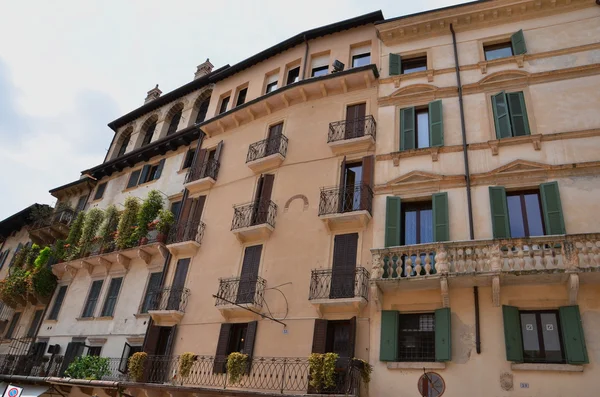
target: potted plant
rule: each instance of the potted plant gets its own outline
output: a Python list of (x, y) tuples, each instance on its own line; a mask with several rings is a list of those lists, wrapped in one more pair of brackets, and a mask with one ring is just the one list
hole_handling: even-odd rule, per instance
[(88, 256), (92, 249), (93, 244), (97, 241), (95, 238), (97, 233), (104, 218), (104, 212), (97, 208), (92, 208), (86, 213), (81, 233), (81, 236), (79, 240), (79, 246), (83, 257)]
[(335, 373), (336, 363), (339, 357), (339, 355), (335, 353), (326, 353), (324, 354), (314, 353), (309, 356), (309, 361), (310, 385), (319, 392), (328, 388), (335, 386)]
[(105, 357), (95, 356), (79, 356), (70, 364), (65, 372), (65, 375), (70, 378), (86, 380), (100, 380), (104, 377), (110, 374), (109, 363), (109, 359)]
[(361, 359), (355, 358), (353, 358), (352, 363), (352, 365), (356, 366), (360, 371), (362, 381), (367, 385), (369, 384), (371, 377), (371, 375), (373, 368), (369, 363)]
[(233, 352), (228, 356), (227, 363), (227, 372), (228, 380), (230, 384), (234, 384), (238, 383), (246, 369), (248, 355), (241, 353), (237, 352)]
[(28, 284), (27, 279), (29, 272), (20, 268), (12, 267), (9, 276), (0, 281), (0, 300), (1, 300), (10, 307), (15, 308), (19, 305), (25, 306), (28, 289)]
[(117, 233), (116, 244), (119, 249), (124, 249), (133, 247), (136, 242), (135, 237), (136, 237), (134, 228), (136, 224), (137, 216), (140, 206), (136, 198), (129, 196), (125, 201), (124, 205), (125, 209), (121, 215), (117, 229)]
[(116, 233), (119, 221), (119, 213), (115, 205), (110, 205), (105, 211), (104, 221), (101, 226), (99, 231), (100, 251), (101, 254), (107, 252), (110, 248), (111, 244), (114, 240), (115, 233)]
[(196, 360), (197, 356), (192, 353), (188, 352), (182, 354), (179, 358), (179, 375), (183, 378), (185, 378), (189, 376), (193, 364)]
[(170, 229), (175, 222), (175, 218), (173, 212), (167, 209), (162, 209), (158, 215), (158, 221), (156, 225), (158, 232), (157, 240), (162, 243), (165, 242)]
[(141, 382), (143, 379), (144, 368), (145, 362), (147, 358), (147, 353), (143, 352), (136, 352), (129, 358), (128, 363), (128, 373), (131, 379), (136, 382)]
[[(137, 223), (138, 227), (136, 233), (141, 245), (147, 244), (148, 240), (147, 236), (149, 231), (148, 225), (154, 221), (163, 207), (164, 201), (161, 194), (156, 190), (151, 190), (139, 209), (137, 217)], [(144, 244), (141, 243), (143, 239)]]
[(83, 211), (78, 213), (76, 217), (71, 226), (67, 239), (64, 244), (65, 254), (65, 260), (69, 261), (77, 258), (79, 251), (77, 245), (81, 237), (82, 233), (83, 226), (85, 219), (85, 214)]

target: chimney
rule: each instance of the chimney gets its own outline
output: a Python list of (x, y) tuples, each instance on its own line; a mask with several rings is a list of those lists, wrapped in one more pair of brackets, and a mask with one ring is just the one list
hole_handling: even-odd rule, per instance
[(207, 60), (203, 63), (197, 66), (197, 70), (195, 73), (194, 80), (204, 76), (210, 73), (212, 70), (214, 66), (210, 62), (208, 58), (207, 59)]
[(147, 96), (144, 102), (144, 104), (146, 104), (158, 98), (162, 93), (162, 92), (158, 87), (158, 83), (154, 88), (149, 91), (148, 90)]

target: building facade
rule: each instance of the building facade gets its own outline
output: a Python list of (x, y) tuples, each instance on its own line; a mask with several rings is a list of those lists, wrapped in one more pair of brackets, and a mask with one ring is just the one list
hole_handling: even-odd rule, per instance
[[(83, 171), (81, 179), (50, 191), (59, 202), (43, 229), (3, 221), (6, 238), (0, 256), (31, 240), (43, 245), (61, 244), (69, 254), (49, 264), (58, 281), (52, 300), (22, 307), (23, 318), (7, 315), (6, 327), (26, 331), (25, 312), (37, 331), (28, 336), (31, 346), (45, 346), (38, 356), (44, 371), (8, 365), (0, 376), (6, 381), (45, 385), (37, 394), (99, 395), (202, 394), (311, 394), (463, 396), (589, 395), (597, 372), (598, 237), (592, 206), (599, 194), (597, 149), (600, 145), (600, 122), (594, 109), (599, 101), (600, 7), (590, 0), (497, 0), (476, 2), (385, 20), (379, 11), (298, 34), (235, 65), (214, 69), (209, 60), (199, 65), (192, 82), (163, 95), (158, 86), (149, 91), (143, 105), (109, 124), (115, 134), (104, 163)], [(332, 384), (319, 383), (311, 354), (336, 353)], [(70, 365), (85, 356), (106, 357), (102, 374), (73, 375)], [(130, 358), (139, 351), (148, 355), (136, 376), (129, 369)], [(245, 354), (238, 381), (229, 360), (235, 353)], [(171, 210), (175, 220), (168, 231), (162, 228), (163, 210)], [(71, 211), (67, 223), (61, 215), (67, 206)], [(371, 366), (370, 383), (364, 376)]]

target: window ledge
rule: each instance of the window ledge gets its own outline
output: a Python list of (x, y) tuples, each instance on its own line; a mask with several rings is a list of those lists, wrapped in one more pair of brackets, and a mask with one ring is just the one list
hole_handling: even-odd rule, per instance
[(387, 369), (415, 369), (419, 370), (428, 369), (446, 369), (446, 362), (387, 362)]
[(78, 321), (93, 321), (94, 319), (94, 317), (79, 317), (75, 319)]
[(407, 158), (411, 157), (427, 155), (431, 155), (433, 161), (438, 161), (438, 156), (440, 152), (456, 152), (462, 150), (459, 146), (443, 147), (445, 146), (432, 146), (432, 147), (409, 149), (407, 149), (392, 153), (391, 154), (394, 166), (399, 166), (400, 160), (402, 158)]
[(146, 318), (150, 317), (149, 313), (137, 313), (133, 315), (135, 316), (133, 317), (138, 318)]
[(113, 316), (99, 316), (101, 317), (97, 317), (94, 319), (102, 321), (103, 320), (113, 320)]
[(546, 371), (569, 372), (583, 372), (584, 368), (583, 365), (561, 364), (527, 363), (515, 363), (511, 364), (511, 370), (536, 371)]

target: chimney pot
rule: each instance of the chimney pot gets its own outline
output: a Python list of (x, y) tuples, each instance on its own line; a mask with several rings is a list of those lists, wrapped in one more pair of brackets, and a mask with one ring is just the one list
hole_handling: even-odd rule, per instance
[(158, 84), (156, 84), (155, 88), (154, 88), (149, 91), (148, 90), (147, 96), (145, 99), (144, 104), (146, 104), (158, 98), (162, 93), (162, 91), (158, 88)]
[(203, 63), (197, 66), (197, 71), (196, 71), (194, 76), (194, 80), (204, 76), (210, 73), (211, 73), (212, 70), (214, 66), (209, 60), (209, 58), (207, 58), (207, 60)]

